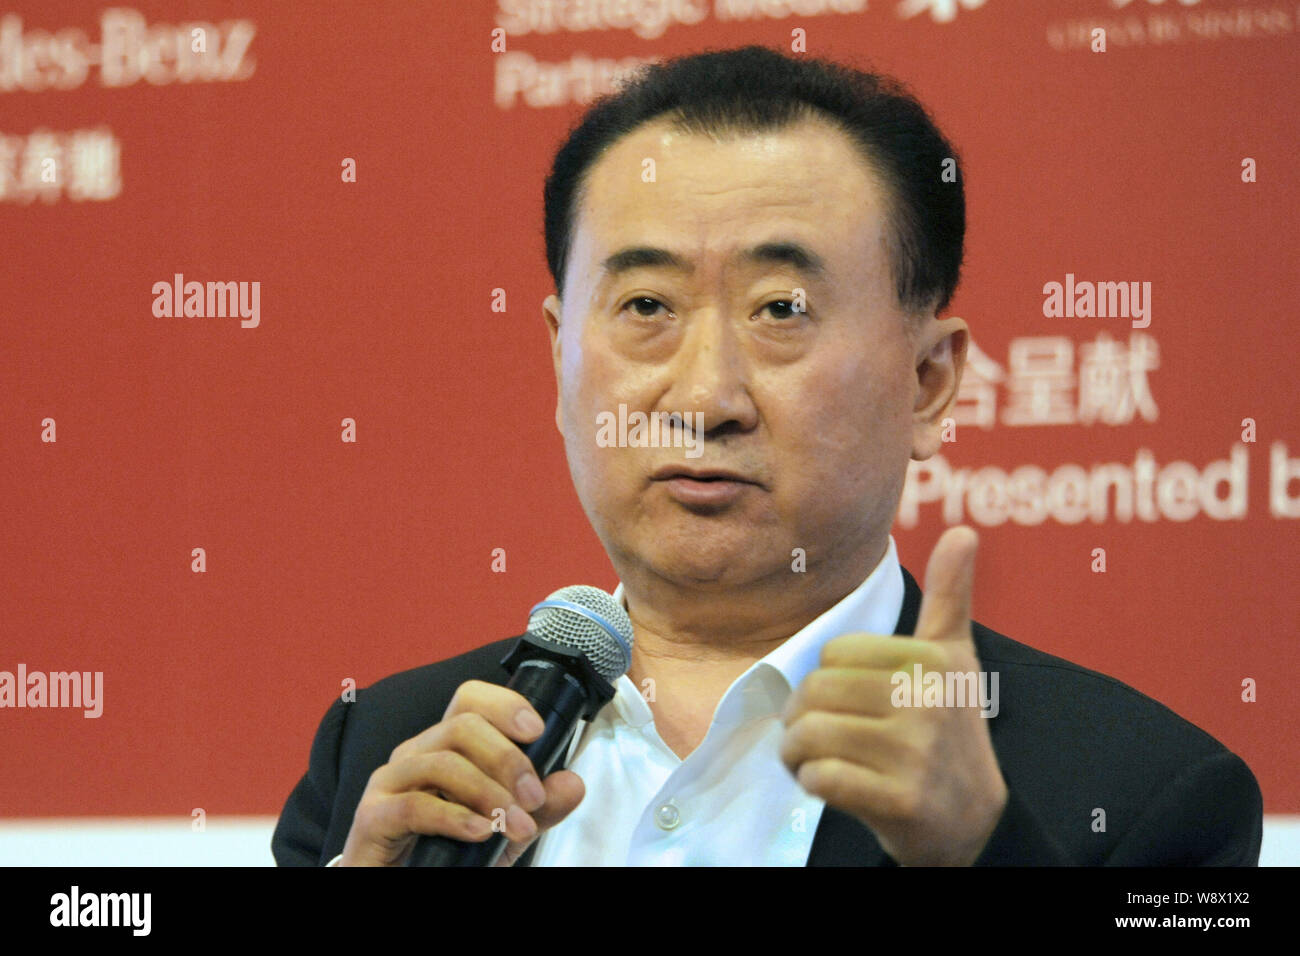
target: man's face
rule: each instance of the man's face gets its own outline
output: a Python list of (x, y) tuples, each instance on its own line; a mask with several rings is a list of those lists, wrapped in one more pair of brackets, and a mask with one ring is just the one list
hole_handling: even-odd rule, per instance
[[(808, 569), (846, 566), (863, 576), (883, 553), (909, 457), (927, 458), (938, 447), (939, 415), (952, 395), (964, 353), (965, 333), (957, 334), (953, 351), (932, 350), (961, 320), (909, 319), (898, 305), (885, 244), (886, 194), (846, 135), (825, 121), (809, 119), (775, 132), (715, 138), (674, 131), (663, 120), (646, 124), (615, 143), (591, 168), (574, 227), (562, 306), (552, 295), (545, 304), (558, 384), (557, 420), (580, 501), (623, 580), (647, 574), (683, 587), (737, 587), (790, 579), (794, 548), (804, 549)], [(690, 425), (704, 424), (694, 458), (664, 434), (658, 447), (603, 447), (597, 440), (600, 417), (618, 417), (620, 404), (633, 412), (683, 414)], [(797, 288), (804, 291), (806, 310), (793, 311)]]

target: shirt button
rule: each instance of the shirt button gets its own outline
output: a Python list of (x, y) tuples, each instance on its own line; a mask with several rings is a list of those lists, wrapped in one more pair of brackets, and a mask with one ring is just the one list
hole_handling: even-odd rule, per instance
[(680, 822), (680, 812), (676, 806), (670, 802), (662, 805), (657, 808), (655, 814), (656, 823), (662, 830), (671, 830), (678, 826)]

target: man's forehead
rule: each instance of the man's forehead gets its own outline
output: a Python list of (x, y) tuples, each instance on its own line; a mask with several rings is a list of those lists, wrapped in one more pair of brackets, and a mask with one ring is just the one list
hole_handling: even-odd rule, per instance
[(770, 190), (776, 194), (791, 193), (790, 202), (831, 201), (837, 193), (860, 192), (865, 181), (875, 188), (875, 178), (859, 149), (843, 131), (826, 121), (812, 116), (775, 129), (710, 133), (682, 130), (664, 117), (647, 123), (618, 139), (593, 163), (584, 177), (584, 194), (597, 196), (602, 204), (654, 204), (665, 199), (743, 199), (742, 190)]
[[(884, 197), (863, 157), (845, 133), (822, 119), (808, 118), (778, 129), (709, 135), (680, 129), (666, 118), (647, 123), (615, 142), (587, 172), (574, 223), (573, 263), (598, 282), (610, 263), (622, 266), (639, 257), (640, 265), (681, 265), (634, 251), (645, 249), (717, 249), (743, 263), (787, 261), (791, 266), (828, 266), (848, 242), (874, 245), (884, 218)], [(764, 246), (798, 246), (772, 256)]]

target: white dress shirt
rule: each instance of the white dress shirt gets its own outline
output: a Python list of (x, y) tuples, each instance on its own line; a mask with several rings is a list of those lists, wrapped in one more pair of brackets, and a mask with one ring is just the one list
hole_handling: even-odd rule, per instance
[[(658, 736), (649, 704), (626, 674), (615, 682), (615, 696), (589, 723), (580, 721), (569, 749), (566, 767), (581, 776), (587, 792), (579, 806), (564, 820), (540, 836), (533, 866), (805, 866), (825, 802), (802, 791), (778, 756), (784, 728), (779, 717), (793, 689), (818, 666), (822, 646), (836, 636), (853, 631), (893, 634), (902, 606), (905, 589), (892, 535), (885, 555), (863, 584), (736, 678), (719, 702), (704, 740), (683, 761)], [(621, 583), (613, 596), (623, 603)]]

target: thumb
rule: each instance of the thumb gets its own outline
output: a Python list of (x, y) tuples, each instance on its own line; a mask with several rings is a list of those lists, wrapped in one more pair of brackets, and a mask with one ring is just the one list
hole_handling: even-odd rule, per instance
[(916, 628), (916, 637), (927, 640), (940, 640), (961, 637), (969, 639), (975, 559), (979, 539), (974, 530), (965, 526), (956, 526), (946, 530), (935, 545), (927, 567), (924, 592)]
[(538, 832), (526, 840), (510, 842), (495, 866), (502, 867), (512, 866), (544, 831), (562, 821), (575, 809), (585, 796), (585, 785), (577, 774), (568, 770), (559, 770), (548, 775), (542, 782), (546, 797), (545, 803), (531, 814), (538, 828)]

